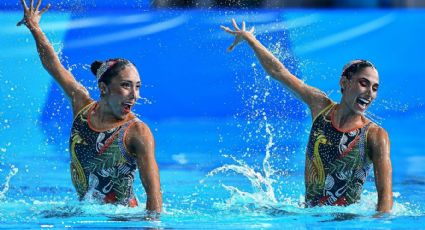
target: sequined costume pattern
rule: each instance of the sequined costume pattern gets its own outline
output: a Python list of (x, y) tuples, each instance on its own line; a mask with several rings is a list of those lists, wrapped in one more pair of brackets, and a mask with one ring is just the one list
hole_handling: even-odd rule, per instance
[(310, 207), (318, 205), (338, 205), (345, 206), (354, 203), (360, 199), (363, 185), (370, 170), (372, 163), (367, 151), (367, 146), (366, 142), (368, 129), (372, 123), (369, 123), (360, 128), (352, 130), (348, 132), (342, 132), (336, 129), (331, 122), (335, 105), (333, 102), (327, 107), (314, 119), (308, 142), (306, 157), (305, 174), (306, 198), (306, 204)]
[(94, 102), (81, 110), (77, 115), (74, 120), (71, 131), (70, 143), (71, 163), (71, 173), (72, 181), (80, 199), (93, 200), (108, 203), (115, 203), (132, 206), (136, 206), (137, 202), (133, 190), (133, 185), (135, 173), (137, 166), (135, 157), (128, 152), (124, 145), (124, 140), (125, 134), (129, 127), (136, 122), (141, 122), (138, 118), (133, 118), (122, 125), (103, 132), (96, 131), (91, 128), (88, 122), (89, 114), (96, 105)]

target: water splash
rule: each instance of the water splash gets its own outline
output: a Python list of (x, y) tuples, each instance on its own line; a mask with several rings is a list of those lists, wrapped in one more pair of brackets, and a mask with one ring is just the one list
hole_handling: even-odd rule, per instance
[[(270, 156), (270, 151), (274, 144), (273, 142), (272, 125), (266, 122), (265, 126), (266, 132), (268, 136), (268, 142), (266, 146), (265, 156), (263, 160), (263, 164), (262, 172), (258, 172), (256, 171), (243, 161), (229, 155), (222, 155), (232, 159), (238, 164), (226, 164), (211, 171), (207, 175), (208, 178), (217, 174), (232, 171), (242, 175), (249, 180), (254, 191), (253, 193), (246, 192), (242, 191), (236, 187), (223, 184), (222, 185), (225, 189), (231, 193), (231, 197), (227, 203), (232, 205), (240, 201), (265, 205), (274, 204), (278, 202), (276, 198), (273, 186), (275, 180), (271, 178), (276, 171), (271, 166), (269, 162)], [(265, 113), (263, 119), (267, 121)], [(204, 179), (199, 182), (204, 183), (206, 179)]]
[[(207, 174), (207, 178), (213, 176), (219, 173), (223, 173), (228, 171), (232, 171), (242, 175), (249, 180), (255, 192), (252, 194), (242, 191), (235, 187), (222, 184), (222, 186), (232, 194), (233, 199), (238, 199), (233, 195), (237, 195), (240, 197), (245, 197), (251, 200), (259, 202), (277, 202), (272, 185), (274, 180), (266, 175), (263, 176), (260, 172), (257, 172), (244, 162), (242, 160), (238, 160), (231, 156), (225, 155), (225, 157), (229, 157), (239, 164), (226, 164), (211, 171)], [(204, 178), (201, 182), (202, 183), (206, 182)]]
[(5, 183), (3, 184), (3, 188), (1, 192), (0, 190), (0, 200), (4, 199), (6, 197), (5, 195), (8, 191), (10, 187), (10, 182), (11, 178), (17, 174), (18, 172), (18, 168), (17, 168), (13, 165), (11, 165), (11, 170), (7, 176), (6, 177)]
[[(258, 67), (257, 62), (252, 62), (251, 68), (254, 74), (247, 79), (241, 79), (236, 74), (236, 81), (241, 81), (237, 86), (237, 90), (241, 95), (241, 99), (244, 103), (244, 107), (233, 117), (243, 123), (236, 122), (241, 129), (243, 134), (242, 139), (247, 145), (246, 149), (241, 153), (241, 157), (255, 158), (259, 152), (264, 152), (264, 156), (260, 168), (254, 164), (250, 166), (244, 161), (229, 155), (224, 155), (224, 157), (230, 158), (238, 164), (226, 164), (209, 172), (205, 177), (211, 177), (219, 173), (234, 172), (241, 175), (249, 181), (253, 192), (251, 193), (244, 191), (236, 187), (222, 184), (223, 188), (232, 194), (230, 198), (227, 202), (229, 206), (237, 203), (254, 203), (260, 206), (272, 206), (279, 203), (275, 193), (280, 194), (280, 187), (275, 191), (273, 186), (276, 182), (280, 175), (285, 175), (285, 170), (276, 170), (272, 167), (271, 160), (281, 160), (271, 155), (278, 152), (280, 156), (284, 153), (290, 152), (288, 146), (276, 145), (274, 138), (277, 138), (277, 143), (281, 143), (282, 138), (287, 139), (293, 132), (297, 132), (298, 126), (291, 123), (293, 127), (288, 130), (287, 123), (289, 116), (296, 116), (300, 107), (294, 105), (287, 92), (282, 92), (282, 86), (268, 76), (263, 74), (262, 69)], [(269, 49), (276, 56), (289, 62), (292, 66), (295, 62), (279, 41)], [(289, 198), (284, 198), (284, 204), (294, 204)], [(275, 122), (280, 125), (276, 131), (273, 125), (271, 125)], [(281, 110), (288, 107), (292, 108), (289, 110)], [(206, 179), (202, 179), (200, 183), (204, 183)], [(283, 120), (284, 125), (279, 124)], [(280, 166), (287, 162), (281, 162)], [(239, 152), (235, 150), (231, 152)]]
[(381, 126), (384, 120), (383, 118), (370, 111), (366, 111), (365, 114), (368, 119), (377, 124)]

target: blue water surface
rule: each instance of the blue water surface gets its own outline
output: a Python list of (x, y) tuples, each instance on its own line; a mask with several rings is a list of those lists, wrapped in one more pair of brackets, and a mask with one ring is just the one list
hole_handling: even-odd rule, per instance
[[(13, 4), (6, 5), (0, 13), (2, 25), (0, 29), (0, 104), (0, 228), (7, 228), (184, 228), (188, 229), (211, 228), (247, 229), (252, 228), (309, 228), (313, 227), (344, 228), (421, 228), (425, 218), (425, 174), (422, 138), (425, 128), (423, 83), (424, 49), (422, 43), (425, 33), (425, 11), (421, 10), (238, 10), (150, 10), (144, 5), (136, 5), (129, 9), (110, 10), (103, 8), (88, 8), (86, 2), (81, 7), (68, 5), (51, 10), (43, 16), (42, 26), (67, 68), (87, 87), (94, 98), (98, 97), (96, 83), (88, 68), (92, 60), (123, 56), (136, 62), (142, 77), (141, 101), (134, 110), (151, 128), (155, 136), (164, 202), (164, 212), (157, 221), (145, 221), (144, 205), (145, 195), (139, 179), (134, 184), (141, 206), (134, 208), (79, 202), (70, 180), (69, 165), (68, 136), (72, 117), (68, 101), (40, 64), (32, 37), (26, 29), (15, 26), (23, 15)], [(267, 76), (246, 44), (241, 44), (232, 54), (225, 51), (233, 39), (218, 28), (221, 24), (229, 25), (231, 17), (255, 26), (257, 37), (297, 75), (306, 82), (323, 90), (334, 100), (339, 101), (338, 82), (341, 68), (349, 60), (359, 58), (370, 59), (378, 68), (381, 78), (380, 93), (367, 115), (387, 130), (390, 136), (393, 173), (394, 206), (393, 213), (374, 219), (377, 196), (372, 171), (365, 185), (361, 201), (349, 207), (321, 207), (306, 209), (302, 207), (304, 191), (304, 153), (311, 121), (308, 109)]]

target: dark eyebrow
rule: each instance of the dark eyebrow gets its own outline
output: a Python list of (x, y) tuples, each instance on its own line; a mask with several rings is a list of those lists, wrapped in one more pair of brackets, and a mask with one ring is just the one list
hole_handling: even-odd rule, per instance
[(360, 78), (359, 81), (363, 81), (361, 80), (365, 81), (370, 84), (370, 81), (368, 79), (364, 78)]
[[(122, 80), (121, 83), (125, 83), (123, 82), (128, 83), (129, 83), (133, 84), (133, 82), (129, 80)], [(134, 84), (141, 84), (141, 81), (138, 81)]]
[(360, 81), (366, 81), (366, 83), (370, 85), (370, 81), (363, 77), (358, 80)]

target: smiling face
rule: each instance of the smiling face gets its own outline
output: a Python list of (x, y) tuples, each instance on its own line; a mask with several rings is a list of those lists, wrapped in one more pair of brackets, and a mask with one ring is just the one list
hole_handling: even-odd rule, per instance
[(103, 81), (99, 86), (102, 92), (102, 100), (105, 101), (109, 111), (111, 112), (113, 117), (120, 120), (125, 119), (127, 115), (131, 112), (132, 107), (135, 105), (136, 101), (139, 97), (139, 91), (141, 84), (140, 77), (136, 68), (132, 65), (127, 65), (115, 76), (111, 80), (107, 86)]
[(376, 69), (372, 67), (365, 67), (356, 72), (350, 79), (344, 76), (341, 79), (340, 83), (343, 90), (343, 95), (341, 103), (345, 105), (349, 109), (353, 112), (357, 114), (363, 114), (373, 101), (376, 98), (379, 85), (379, 78), (378, 73)]

